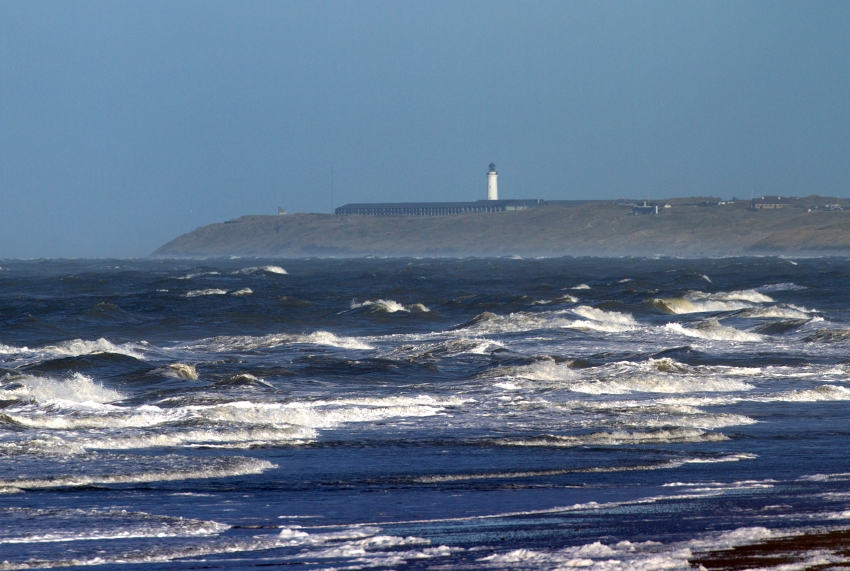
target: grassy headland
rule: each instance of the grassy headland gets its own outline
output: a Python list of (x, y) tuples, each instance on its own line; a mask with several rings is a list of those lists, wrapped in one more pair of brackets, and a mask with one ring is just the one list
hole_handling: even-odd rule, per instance
[(549, 206), (530, 210), (428, 217), (387, 216), (383, 217), (300, 214), (277, 216), (245, 216), (223, 223), (210, 224), (183, 235), (155, 250), (154, 257), (279, 256), (283, 257), (388, 255), (393, 256), (541, 256), (586, 255), (612, 256), (635, 255), (695, 256), (774, 255), (825, 255), (850, 253), (850, 211), (808, 211), (809, 206), (835, 203), (835, 199), (813, 196), (795, 200), (783, 209), (752, 211), (748, 200), (723, 204), (704, 198), (672, 199), (654, 204), (670, 203), (672, 208), (660, 208), (658, 215), (634, 216), (630, 207), (603, 201), (574, 207)]

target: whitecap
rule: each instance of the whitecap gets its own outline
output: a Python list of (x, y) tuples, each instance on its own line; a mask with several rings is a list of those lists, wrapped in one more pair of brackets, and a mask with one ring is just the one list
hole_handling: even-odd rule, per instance
[(606, 311), (586, 306), (579, 306), (571, 311), (581, 316), (596, 321), (628, 326), (636, 327), (639, 325), (630, 314), (610, 311)]
[(384, 312), (388, 313), (403, 312), (409, 312), (410, 310), (403, 305), (395, 301), (391, 300), (378, 299), (373, 301), (369, 300), (359, 303), (354, 300), (351, 301), (350, 308), (352, 310), (364, 307), (368, 307), (373, 312)]
[(273, 334), (262, 336), (222, 336), (200, 340), (189, 345), (177, 347), (177, 349), (184, 349), (214, 352), (246, 351), (278, 347), (282, 345), (297, 343), (314, 344), (349, 349), (358, 349), (363, 350), (374, 349), (371, 345), (356, 337), (348, 337), (338, 336), (332, 333), (324, 331), (318, 331), (310, 334)]
[(25, 376), (17, 378), (10, 388), (0, 389), (0, 394), (3, 398), (32, 399), (39, 403), (47, 403), (58, 400), (76, 403), (106, 403), (123, 400), (125, 396), (118, 391), (104, 387), (87, 376), (80, 373), (76, 373), (68, 379), (57, 379), (33, 376)]
[(548, 447), (572, 447), (589, 445), (594, 446), (608, 446), (675, 443), (718, 442), (729, 440), (725, 435), (694, 428), (674, 428), (656, 430), (648, 432), (632, 432), (624, 431), (602, 432), (580, 435), (545, 435), (530, 439), (501, 439), (496, 441), (497, 444), (509, 446)]
[(679, 323), (669, 323), (664, 327), (672, 332), (687, 336), (709, 340), (751, 342), (762, 341), (763, 337), (759, 334), (742, 331), (714, 323), (707, 326), (694, 328), (686, 327)]
[(761, 400), (772, 402), (807, 402), (830, 401), (850, 400), (850, 389), (841, 386), (833, 385), (822, 385), (813, 389), (788, 391), (765, 397)]
[(193, 279), (198, 277), (214, 275), (221, 275), (216, 271), (211, 271), (209, 272), (197, 272), (191, 273), (185, 276), (179, 277), (176, 279), (183, 280), (188, 280)]
[(267, 265), (267, 266), (244, 268), (233, 273), (238, 274), (245, 274), (268, 273), (280, 275), (287, 275), (288, 273), (286, 270), (278, 266)]
[(763, 293), (787, 291), (800, 291), (808, 289), (806, 286), (801, 286), (791, 282), (781, 282), (783, 283), (767, 284), (754, 289), (755, 291)]
[(227, 294), (227, 290), (222, 289), (218, 288), (209, 288), (211, 289), (197, 290), (193, 290), (186, 293), (184, 297), (190, 298), (203, 296), (214, 295), (223, 295)]

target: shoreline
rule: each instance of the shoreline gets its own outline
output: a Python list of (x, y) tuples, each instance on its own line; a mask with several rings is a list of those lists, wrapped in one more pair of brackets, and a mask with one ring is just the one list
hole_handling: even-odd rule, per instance
[(432, 217), (305, 214), (274, 216), (251, 215), (202, 227), (178, 237), (153, 252), (150, 256), (200, 258), (233, 256), (276, 257), (489, 257), (658, 257), (691, 258), (757, 256), (813, 257), (850, 255), (850, 212), (808, 211), (801, 207), (762, 211), (749, 210), (749, 200), (709, 207), (680, 203), (655, 215), (635, 216), (629, 207), (612, 203), (593, 203), (572, 207), (548, 206), (529, 210), (488, 213), (471, 213)]

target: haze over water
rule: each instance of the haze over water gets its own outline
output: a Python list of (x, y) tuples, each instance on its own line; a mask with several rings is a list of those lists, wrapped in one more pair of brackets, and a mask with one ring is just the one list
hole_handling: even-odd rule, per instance
[[(0, 569), (97, 564), (113, 568), (249, 568), (272, 564), (294, 569), (424, 569), (687, 568), (707, 550), (849, 525), (847, 430), (850, 261), (843, 259), (563, 259), (157, 260), (4, 261), (0, 266)], [(802, 554), (788, 569), (847, 561), (839, 552), (825, 550)]]

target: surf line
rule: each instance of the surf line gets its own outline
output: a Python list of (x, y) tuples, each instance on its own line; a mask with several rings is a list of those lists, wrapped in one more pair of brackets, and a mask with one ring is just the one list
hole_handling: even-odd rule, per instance
[[(718, 496), (728, 491), (735, 491), (742, 488), (735, 487), (731, 488), (717, 488), (694, 494), (679, 494), (668, 496), (654, 496), (629, 501), (600, 503), (594, 502), (538, 510), (511, 512), (496, 514), (430, 519), (343, 524), (308, 525), (302, 526), (281, 526), (285, 527), (296, 527), (300, 529), (329, 529), (340, 528), (344, 529), (361, 526), (375, 526), (384, 528), (401, 525), (456, 522), (505, 518), (524, 516), (554, 514), (611, 509), (631, 505), (646, 505), (668, 500), (679, 500), (703, 498), (711, 496)], [(306, 516), (307, 517), (322, 517), (320, 516)], [(289, 516), (281, 516), (285, 519)], [(305, 516), (297, 516), (301, 519)]]

